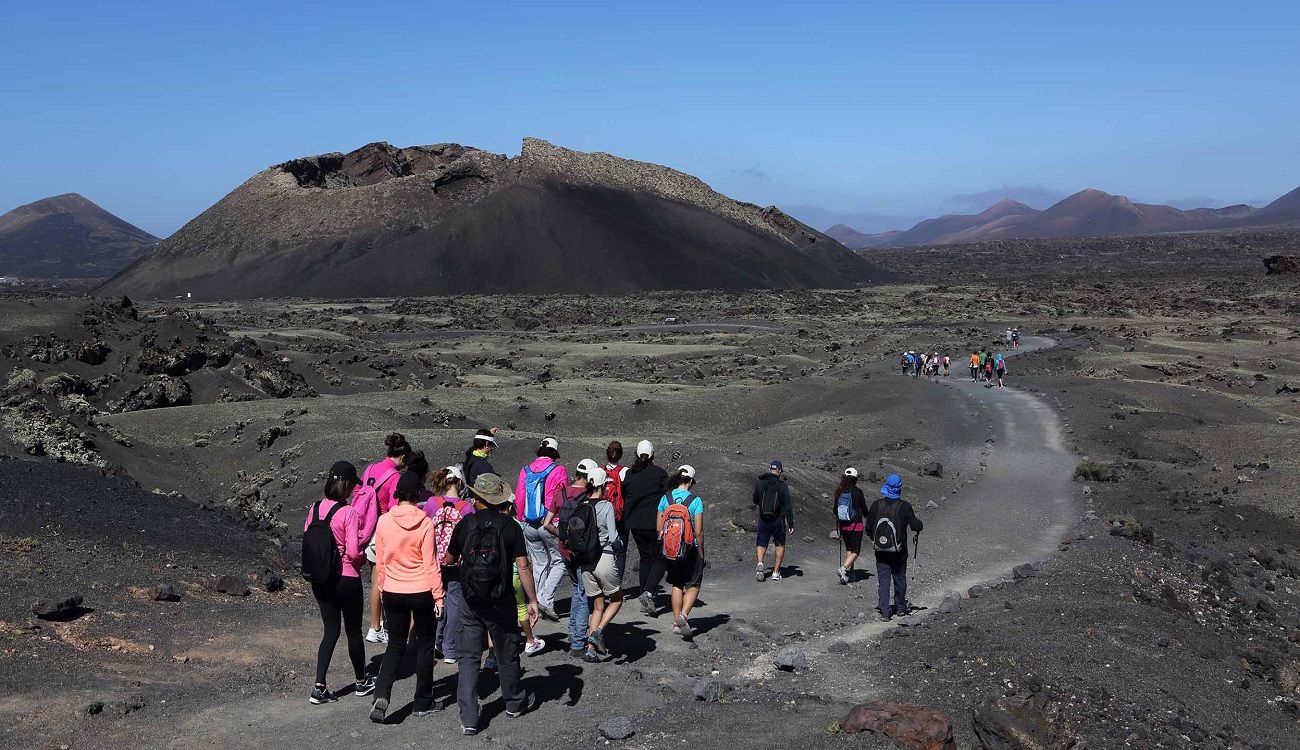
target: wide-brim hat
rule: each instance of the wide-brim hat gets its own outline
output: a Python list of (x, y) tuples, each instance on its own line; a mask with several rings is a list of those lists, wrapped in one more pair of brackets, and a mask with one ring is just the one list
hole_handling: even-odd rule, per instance
[(473, 494), (487, 504), (493, 506), (502, 506), (512, 502), (515, 498), (514, 493), (497, 474), (490, 473), (479, 474), (470, 490)]
[(881, 495), (889, 499), (900, 499), (902, 487), (902, 479), (900, 475), (896, 474), (889, 474), (885, 483), (880, 490)]

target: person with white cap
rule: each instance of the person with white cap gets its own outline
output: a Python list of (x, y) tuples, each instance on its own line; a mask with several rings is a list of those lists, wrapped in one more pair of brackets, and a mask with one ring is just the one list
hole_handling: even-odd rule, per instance
[(513, 567), (517, 567), (527, 603), (525, 615), (532, 620), (538, 616), (537, 598), (523, 534), (505, 510), (513, 503), (514, 495), (501, 478), (494, 474), (480, 474), (472, 488), (476, 511), (455, 527), (443, 564), (460, 566), (462, 590), (466, 605), (458, 622), (457, 643), (459, 650), (457, 694), (463, 734), (472, 735), (478, 733), (480, 714), (478, 683), (480, 671), (479, 656), (490, 636), (496, 660), (500, 685), (507, 717), (516, 718), (532, 708), (532, 702), (520, 684), (521, 632), (518, 619)]
[(833, 514), (844, 550), (844, 556), (841, 564), (837, 570), (837, 576), (841, 584), (846, 585), (851, 582), (855, 562), (861, 553), (861, 544), (865, 529), (865, 520), (868, 509), (863, 491), (857, 487), (859, 471), (850, 466), (843, 473), (836, 488)]
[(559, 441), (553, 437), (546, 437), (536, 451), (536, 459), (521, 470), (517, 482), (515, 499), (517, 518), (525, 525), (524, 532), (542, 616), (555, 622), (560, 619), (554, 608), (555, 593), (564, 573), (564, 562), (559, 550), (558, 531), (553, 523), (565, 497), (564, 489), (569, 483), (568, 472), (559, 462)]
[(662, 497), (657, 508), (657, 528), (660, 536), (661, 554), (666, 560), (666, 578), (671, 587), (671, 605), (673, 616), (673, 632), (688, 641), (693, 639), (694, 632), (689, 622), (689, 616), (698, 597), (706, 564), (703, 546), (703, 500), (691, 492), (696, 480), (696, 469), (689, 465), (680, 466), (670, 479), (671, 493)]
[[(424, 510), (433, 523), (435, 548), (438, 559), (442, 560), (445, 555), (454, 529), (464, 518), (474, 512), (473, 502), (462, 499), (464, 478), (461, 467), (449, 466), (434, 473), (432, 483), (433, 496), (425, 503)], [(442, 655), (443, 661), (448, 664), (456, 663), (456, 644), (455, 631), (464, 602), (460, 587), (460, 572), (457, 567), (442, 565), (441, 572), (444, 589), (444, 617), (437, 630), (435, 647)]]
[(665, 565), (658, 536), (657, 511), (659, 503), (669, 489), (667, 472), (654, 463), (655, 446), (648, 440), (642, 440), (636, 447), (636, 459), (623, 478), (622, 487), (624, 499), (624, 523), (637, 547), (639, 555), (639, 579), (640, 589), (639, 602), (644, 612), (651, 617), (658, 617), (658, 607), (655, 600), (665, 573)]
[(589, 625), (589, 601), (586, 593), (581, 566), (574, 561), (565, 543), (568, 521), (578, 506), (585, 501), (588, 491), (588, 474), (599, 466), (592, 459), (582, 459), (576, 465), (572, 482), (566, 491), (565, 498), (555, 520), (571, 588), (569, 620), (569, 652), (571, 657), (582, 660), (585, 656)]
[(617, 531), (613, 504), (605, 497), (611, 478), (603, 468), (593, 467), (588, 474), (588, 492), (584, 502), (593, 509), (597, 538), (592, 551), (596, 559), (580, 562), (586, 596), (591, 598), (588, 652), (604, 657), (610, 653), (604, 638), (604, 631), (617, 615), (623, 602), (622, 585), (622, 572), (617, 563), (617, 555), (623, 544)]
[(466, 452), (462, 468), (465, 483), (462, 491), (464, 498), (469, 499), (469, 489), (481, 473), (497, 473), (488, 459), (497, 446), (496, 436), (498, 427), (477, 429), (471, 447)]

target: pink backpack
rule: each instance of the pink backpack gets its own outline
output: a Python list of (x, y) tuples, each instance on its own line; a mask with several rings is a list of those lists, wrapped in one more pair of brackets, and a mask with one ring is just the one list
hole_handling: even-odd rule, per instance
[(430, 498), (429, 503), (441, 501), (442, 505), (435, 510), (430, 516), (434, 526), (434, 541), (436, 557), (440, 562), (447, 551), (455, 526), (468, 514), (464, 512), (468, 503), (461, 501), (454, 501), (447, 498)]

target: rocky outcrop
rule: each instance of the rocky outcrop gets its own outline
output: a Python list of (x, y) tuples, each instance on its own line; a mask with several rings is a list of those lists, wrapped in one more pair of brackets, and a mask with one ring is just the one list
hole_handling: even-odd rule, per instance
[(1282, 255), (1278, 254), (1269, 256), (1264, 259), (1264, 263), (1266, 270), (1266, 275), (1291, 274), (1300, 274), (1300, 256), (1294, 255)]
[(910, 704), (879, 701), (856, 706), (838, 723), (839, 729), (847, 733), (871, 732), (881, 734), (892, 739), (901, 746), (918, 750), (956, 750), (951, 721), (939, 711)]

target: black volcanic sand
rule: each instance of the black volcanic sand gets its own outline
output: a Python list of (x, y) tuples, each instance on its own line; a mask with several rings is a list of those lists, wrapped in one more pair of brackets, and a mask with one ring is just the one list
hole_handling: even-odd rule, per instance
[[(437, 462), (456, 460), (474, 427), (503, 427), (497, 465), (512, 476), (543, 434), (557, 434), (569, 466), (611, 437), (656, 440), (663, 465), (690, 462), (700, 467), (713, 558), (696, 618), (704, 630), (693, 649), (629, 606), (610, 631), (614, 662), (583, 667), (562, 655), (564, 626), (541, 626), (552, 650), (527, 661), (526, 684), (546, 701), (534, 716), (511, 721), (491, 702), (485, 738), (514, 746), (602, 744), (595, 725), (617, 714), (636, 720), (632, 747), (676, 747), (703, 728), (740, 746), (886, 747), (885, 739), (838, 734), (833, 724), (855, 703), (878, 698), (920, 702), (951, 716), (960, 746), (975, 746), (971, 708), (1005, 694), (1037, 694), (1060, 729), (1096, 747), (1289, 747), (1296, 718), (1297, 657), (1296, 440), (1300, 380), (1294, 284), (1246, 277), (1227, 283), (1168, 275), (1089, 286), (1070, 280), (938, 287), (924, 283), (851, 293), (649, 295), (637, 298), (468, 298), (351, 303), (298, 301), (190, 308), (186, 323), (258, 343), (257, 364), (283, 364), (323, 397), (214, 402), (219, 389), (196, 390), (195, 405), (97, 416), (87, 435), (105, 460), (158, 494), (43, 458), (0, 461), (5, 494), (77, 509), (52, 527), (33, 500), (7, 504), (0, 538), (17, 563), (4, 579), (3, 688), (0, 735), (9, 746), (224, 746), (462, 742), (454, 712), (416, 720), (404, 714), (410, 680), (394, 689), (396, 725), (371, 725), (362, 699), (317, 708), (306, 704), (319, 625), (311, 597), (292, 569), (302, 515), (329, 460), (374, 456), (385, 429), (402, 429)], [(851, 463), (866, 472), (898, 470), (928, 527), (912, 567), (913, 599), (929, 609), (886, 626), (874, 622), (874, 578), (838, 586), (827, 496), (837, 473)], [(782, 583), (753, 582), (749, 481), (773, 455), (785, 459), (800, 516)], [(959, 382), (962, 349), (988, 340), (1013, 320), (1043, 349), (1010, 359), (1011, 389), (991, 391)], [(939, 384), (896, 376), (893, 364), (904, 345), (957, 354), (953, 379)], [(27, 600), (76, 593), (92, 611), (69, 623), (38, 624)], [(104, 528), (100, 535), (88, 517), (112, 502), (160, 521)], [(786, 645), (805, 651), (812, 667), (794, 674), (773, 670), (772, 655)], [(723, 703), (697, 702), (691, 694), (701, 676), (726, 683)], [(211, 590), (225, 573), (245, 579), (253, 593), (237, 599)], [(254, 534), (223, 503), (236, 493), (261, 519)], [(179, 603), (153, 603), (144, 593), (163, 581), (183, 590)], [(181, 377), (240, 383), (227, 366), (202, 368)], [(257, 579), (268, 566), (285, 576), (286, 592), (263, 592)], [(979, 320), (968, 300), (996, 293), (996, 319)], [(1075, 465), (1088, 460), (1104, 481), (1069, 481)], [(341, 648), (330, 673), (336, 687), (348, 678)], [(148, 308), (141, 321), (175, 320), (181, 312)], [(59, 364), (12, 360), (47, 377)], [(1013, 581), (1010, 567), (1033, 559), (1038, 568)], [(448, 666), (438, 664), (439, 696), (449, 696)], [(919, 476), (930, 460), (944, 462), (943, 477)], [(81, 306), (77, 299), (47, 299), (41, 309)], [(98, 716), (80, 715), (95, 700), (107, 706)], [(131, 446), (101, 439), (109, 427)]]

